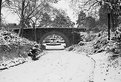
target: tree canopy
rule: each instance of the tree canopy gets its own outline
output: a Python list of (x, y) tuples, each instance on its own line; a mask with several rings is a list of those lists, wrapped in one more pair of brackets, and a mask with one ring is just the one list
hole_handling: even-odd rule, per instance
[[(57, 16), (57, 14), (59, 13), (64, 14), (60, 12), (62, 11), (60, 10), (58, 10), (50, 6), (48, 3), (57, 3), (62, 0), (7, 0), (7, 4), (6, 2), (5, 7), (9, 8), (12, 12), (17, 13), (20, 18), (20, 20), (24, 20), (23, 23), (27, 26), (29, 26), (30, 22), (31, 24), (35, 23), (39, 23), (37, 22), (43, 17), (45, 13), (49, 15), (47, 16), (50, 16), (50, 21), (51, 19), (51, 18), (56, 20), (55, 22), (59, 23), (57, 21), (58, 18), (58, 20), (63, 19), (69, 20), (67, 19), (69, 18), (65, 16), (67, 15), (64, 15), (60, 16), (62, 15)], [(100, 24), (104, 24), (107, 25), (106, 20), (107, 22), (107, 16), (106, 14), (111, 12), (112, 11), (114, 16), (114, 14), (121, 14), (120, 13), (120, 2), (121, 4), (120, 0), (68, 0), (69, 6), (71, 8), (76, 11), (77, 15), (80, 14), (80, 11), (83, 11), (85, 14), (87, 18), (89, 15), (89, 18), (92, 17), (97, 19), (95, 20), (99, 19)], [(113, 19), (115, 19), (118, 17), (115, 15)], [(116, 21), (112, 21), (115, 22), (116, 24)], [(66, 18), (63, 18), (64, 16)], [(79, 20), (78, 23), (80, 22), (81, 23)], [(23, 2), (23, 7), (22, 5)], [(57, 19), (55, 18), (57, 17)], [(60, 18), (61, 16), (62, 18)], [(60, 23), (62, 23), (61, 21)]]

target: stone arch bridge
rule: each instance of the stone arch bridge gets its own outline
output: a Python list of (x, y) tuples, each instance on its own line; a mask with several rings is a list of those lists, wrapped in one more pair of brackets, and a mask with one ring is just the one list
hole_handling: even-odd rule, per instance
[[(32, 41), (35, 41), (44, 45), (54, 45), (52, 46), (59, 45), (65, 43), (65, 47), (71, 46), (72, 44), (76, 44), (80, 41), (81, 37), (80, 39), (80, 33), (79, 33), (80, 31), (83, 32), (85, 31), (84, 27), (83, 29), (77, 28), (35, 28), (37, 29), (30, 28), (26, 28), (24, 29), (23, 30), (23, 37), (24, 37)], [(14, 29), (13, 31), (17, 33), (18, 33), (19, 29)]]

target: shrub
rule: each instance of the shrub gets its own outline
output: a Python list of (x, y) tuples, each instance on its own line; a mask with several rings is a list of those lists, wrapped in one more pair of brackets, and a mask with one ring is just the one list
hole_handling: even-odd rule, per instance
[(79, 52), (85, 52), (89, 55), (91, 55), (95, 53), (99, 53), (104, 51), (113, 53), (114, 55), (118, 54), (117, 55), (121, 56), (121, 33), (116, 31), (117, 32), (112, 32), (111, 35), (111, 40), (108, 40), (108, 32), (104, 31), (102, 31), (98, 33), (93, 34), (95, 33), (90, 34), (86, 33), (83, 33), (83, 36), (82, 41), (79, 42), (78, 45), (72, 46), (68, 48), (67, 49), (67, 50)]
[(4, 63), (10, 60), (12, 61), (17, 58), (19, 59), (22, 58), (22, 60), (25, 59), (25, 61), (28, 56), (28, 52), (29, 53), (31, 48), (37, 44), (36, 42), (29, 41), (28, 39), (19, 37), (17, 34), (6, 31), (4, 31), (0, 30), (0, 64)]

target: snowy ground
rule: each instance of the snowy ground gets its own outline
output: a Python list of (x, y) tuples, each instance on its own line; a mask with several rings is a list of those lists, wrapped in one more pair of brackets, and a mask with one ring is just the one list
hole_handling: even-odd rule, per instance
[(121, 57), (119, 57), (115, 59), (114, 60), (110, 59), (111, 54), (103, 52), (104, 53), (99, 53), (91, 56), (96, 62), (95, 67), (94, 78), (94, 82), (121, 82)]
[[(93, 82), (92, 79), (95, 82), (121, 82), (121, 58), (118, 58), (113, 61), (108, 61), (109, 54), (105, 55), (105, 53), (97, 54), (94, 55), (89, 57), (90, 56), (86, 56), (86, 53), (82, 53), (78, 54), (79, 53), (70, 52), (63, 50), (59, 50), (61, 51), (47, 51), (45, 55), (43, 56), (38, 60), (33, 62), (34, 61), (30, 61), (21, 65), (14, 67), (11, 68), (0, 72), (0, 82)], [(93, 77), (94, 75), (94, 79)]]

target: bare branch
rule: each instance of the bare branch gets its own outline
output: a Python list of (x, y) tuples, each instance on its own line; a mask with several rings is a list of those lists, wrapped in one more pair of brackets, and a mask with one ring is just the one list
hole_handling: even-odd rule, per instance
[(83, 9), (87, 11), (88, 11), (92, 9), (97, 6), (99, 6), (100, 1), (96, 0), (89, 0), (85, 2), (83, 6), (89, 6), (89, 8), (87, 9)]
[(30, 3), (30, 1), (28, 1), (24, 8), (27, 8)]
[(32, 10), (26, 18), (30, 18), (28, 17), (31, 16), (34, 12), (34, 11), (40, 7), (41, 5), (40, 3), (37, 7)]

